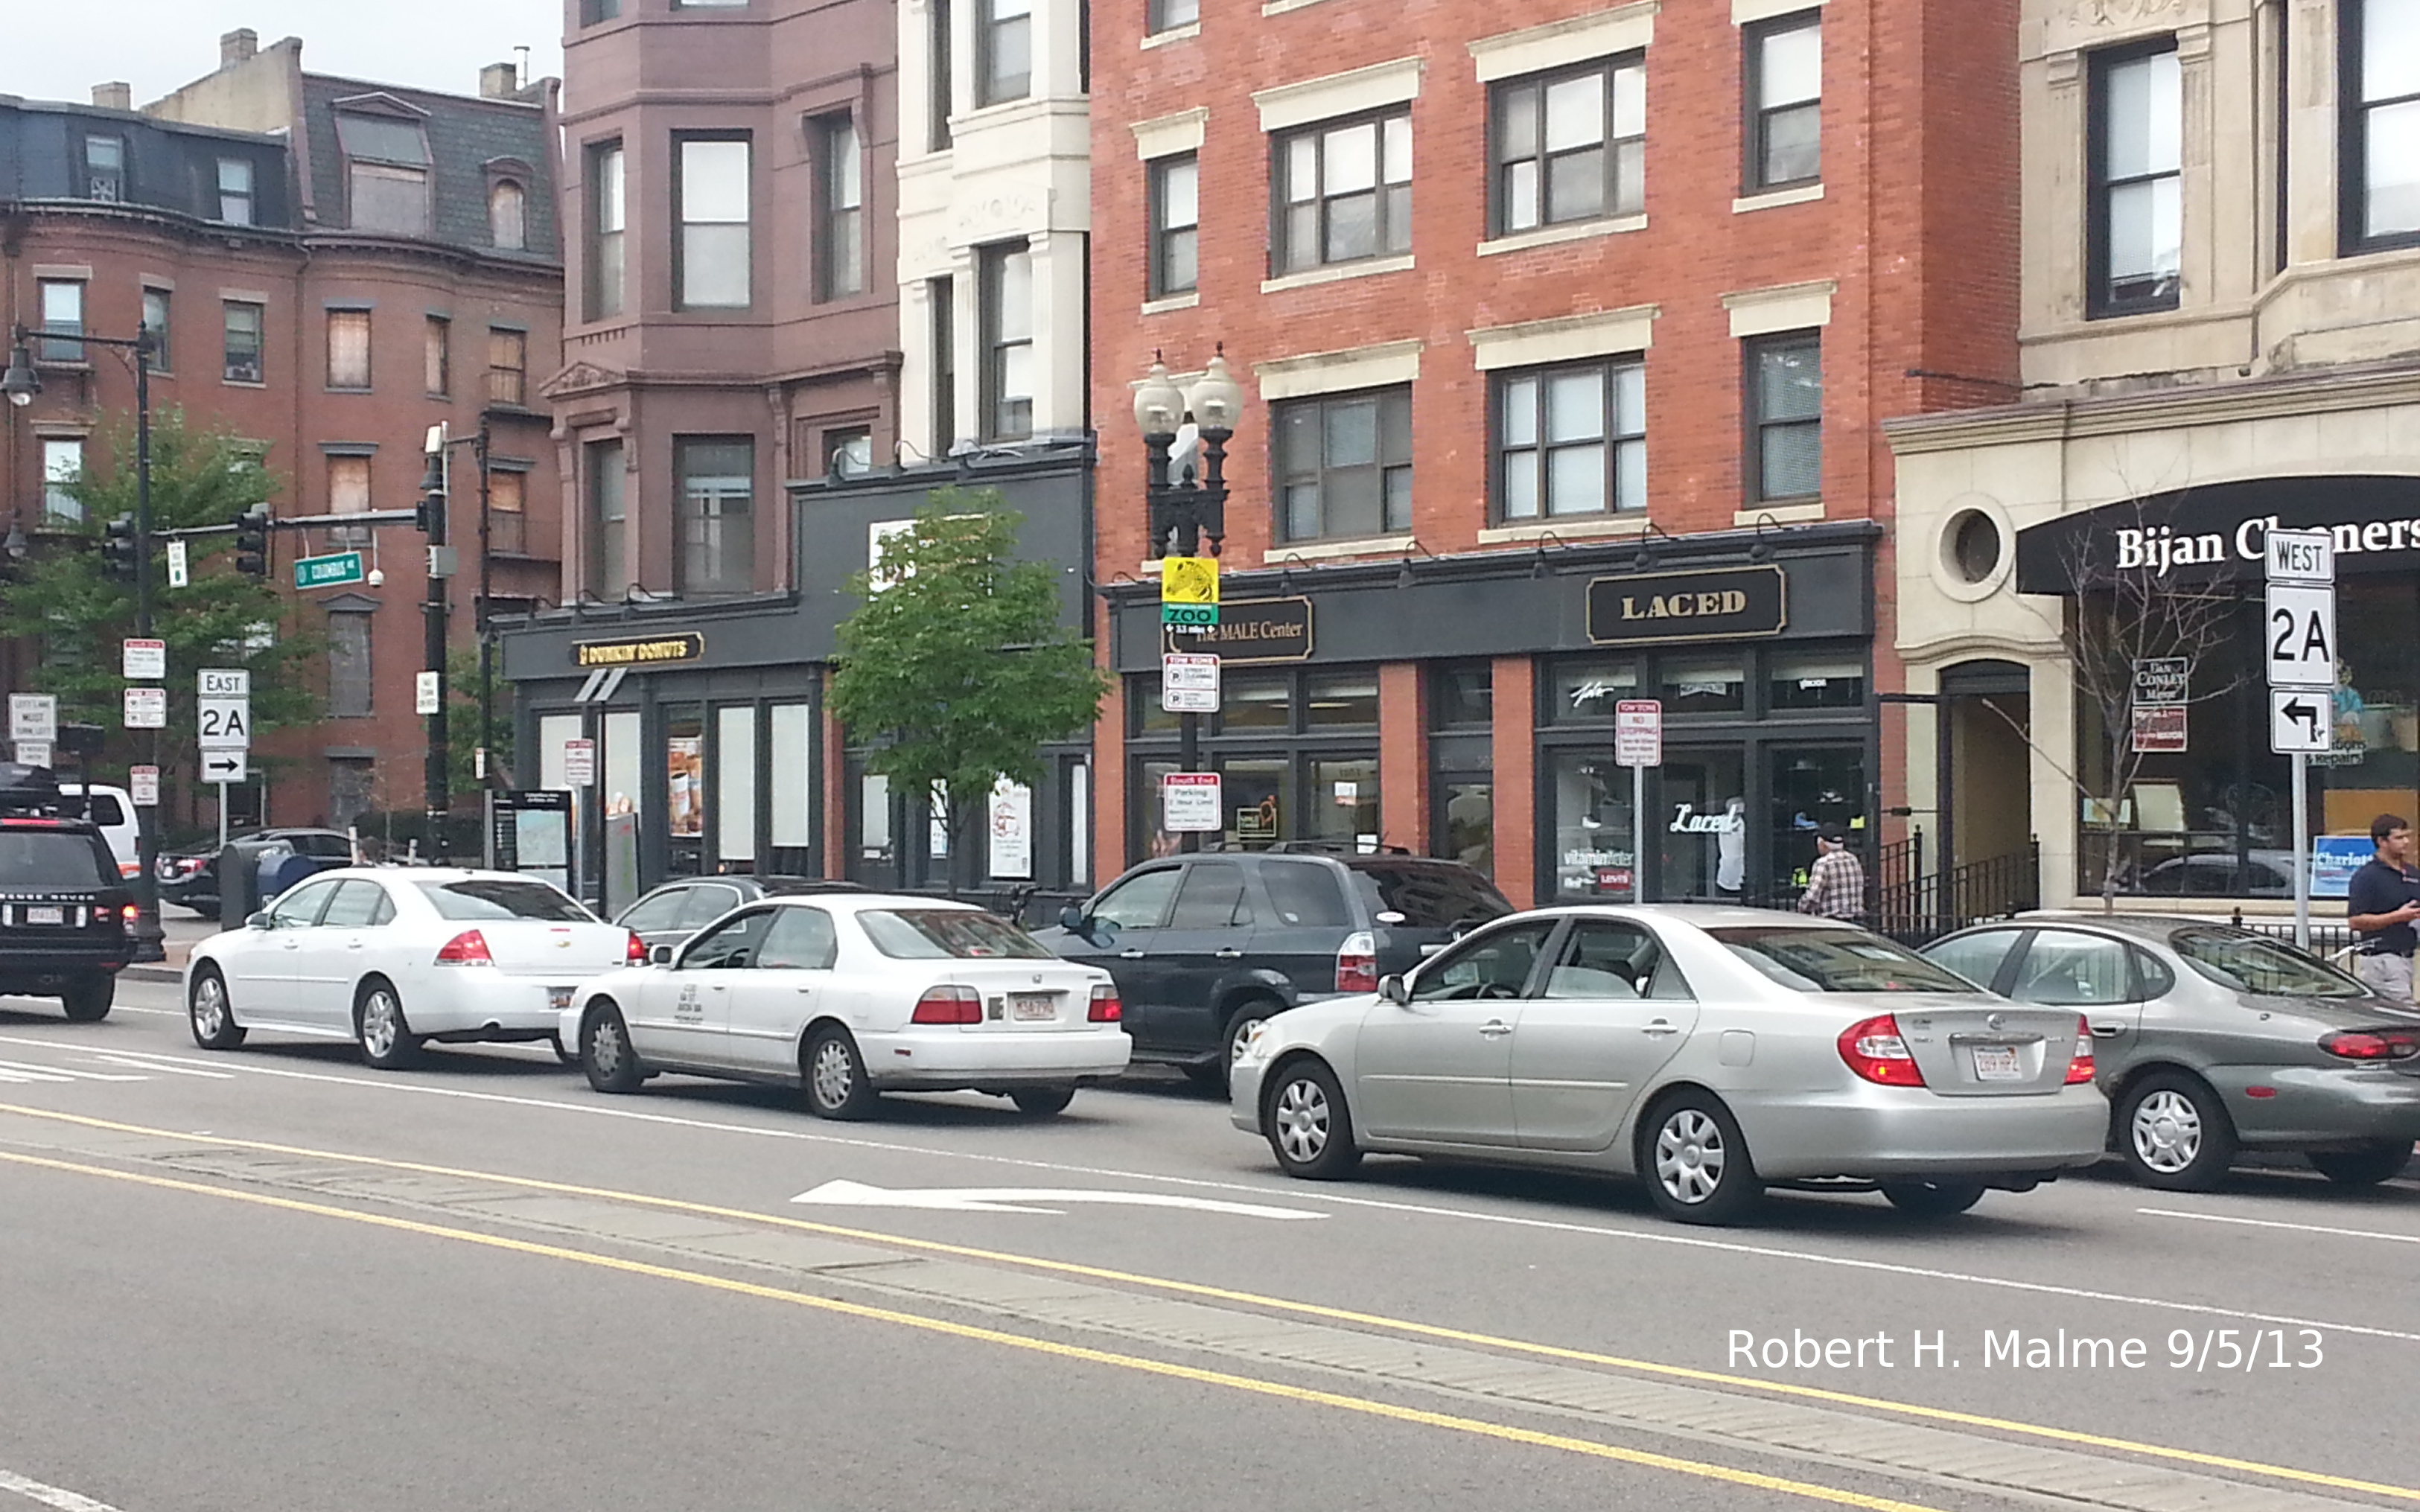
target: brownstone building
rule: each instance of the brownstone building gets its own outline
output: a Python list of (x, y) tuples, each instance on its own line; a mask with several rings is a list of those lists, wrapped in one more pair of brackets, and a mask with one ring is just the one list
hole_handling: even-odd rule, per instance
[[(11, 517), (39, 539), (73, 502), (46, 483), (84, 466), (106, 418), (133, 412), (133, 375), (103, 348), (75, 344), (75, 332), (127, 338), (147, 323), (164, 341), (152, 384), (152, 405), (255, 440), (285, 487), (272, 504), (281, 521), (411, 507), (418, 496), (427, 427), (443, 421), (458, 438), (490, 426), (489, 541), (496, 602), (514, 608), (556, 592), (563, 534), (554, 450), (535, 388), (556, 365), (562, 275), (555, 229), (551, 85), (521, 89), (509, 64), (484, 70), (474, 98), (306, 73), (294, 38), (263, 50), (242, 30), (225, 38), (218, 70), (138, 113), (121, 85), (102, 85), (92, 107), (0, 101), (0, 156), (12, 161), (0, 249), (8, 316), (45, 333), (37, 346), (44, 392), (30, 407), (10, 411), (0, 454)], [(378, 583), (296, 596), (294, 622), (327, 639), (324, 721), (263, 742), (273, 777), (229, 795), (239, 820), (344, 824), (370, 809), (420, 809), (423, 725), (413, 713), (427, 564), (416, 532), (328, 525), (276, 533), (271, 573), (288, 584), (294, 556), (359, 546), (380, 569)], [(477, 473), (467, 448), (455, 456), (453, 522), (464, 571), (455, 594), (454, 642), (474, 644), (479, 529)]]
[[(1874, 844), (1898, 832), (1900, 786), (1883, 763), (1901, 674), (1892, 651), (1891, 459), (1882, 418), (2004, 400), (2016, 379), (2016, 5), (2010, 0), (1592, 5), (1587, 0), (1396, 7), (1380, 0), (1285, 0), (1216, 8), (1166, 0), (1093, 17), (1094, 411), (1104, 417), (1096, 572), (1112, 602), (1104, 656), (1125, 676), (1097, 738), (1100, 874), (1173, 842), (1159, 830), (1158, 777), (1175, 766), (1176, 721), (1158, 708), (1159, 627), (1129, 396), (1155, 357), (1196, 373), (1221, 343), (1247, 394), (1229, 460), (1222, 713), (1206, 720), (1205, 763), (1223, 773), (1227, 841), (1394, 846), (1472, 860), (1515, 898), (1761, 898), (1790, 894), (1820, 825), (1843, 824)], [(1610, 748), (1616, 702), (1659, 699), (1666, 733), (1641, 813)]]

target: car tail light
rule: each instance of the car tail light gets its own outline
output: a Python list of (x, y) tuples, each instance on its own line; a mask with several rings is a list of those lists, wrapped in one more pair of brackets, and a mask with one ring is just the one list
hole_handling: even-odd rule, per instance
[(1375, 938), (1371, 932), (1357, 932), (1347, 936), (1340, 948), (1335, 964), (1335, 990), (1340, 993), (1373, 993), (1377, 990), (1378, 979)]
[(628, 933), (626, 951), (626, 964), (644, 964), (648, 960), (648, 949), (639, 933), (633, 931)]
[(2361, 1061), (2402, 1060), (2420, 1055), (2420, 1038), (2410, 1031), (2397, 1030), (2362, 1031), (2349, 1030), (2331, 1033), (2322, 1037), (2319, 1042), (2323, 1051), (2338, 1057)]
[(138, 904), (129, 903), (122, 906), (119, 911), (122, 922), (131, 926), (138, 920), (140, 912)]
[(458, 933), (440, 949), (435, 958), (437, 964), (475, 965), (493, 965), (493, 958), (482, 933), (475, 929)]
[(938, 985), (927, 990), (918, 1001), (911, 1015), (911, 1023), (930, 1026), (974, 1025), (982, 1022), (982, 1001), (976, 989), (962, 985)]
[(2065, 1084), (2071, 1086), (2088, 1083), (2094, 1080), (2097, 1073), (2097, 1063), (2088, 1021), (2079, 1016), (2076, 1041), (2065, 1076)]
[(1861, 1078), (1880, 1085), (1920, 1088), (1927, 1085), (1907, 1046), (1893, 1015), (1885, 1013), (1853, 1024), (1838, 1037), (1838, 1053), (1852, 1071)]
[(1110, 983), (1097, 983), (1092, 988), (1088, 1017), (1089, 1023), (1122, 1023), (1122, 1003), (1116, 986)]
[(117, 866), (122, 878), (131, 878), (139, 874), (141, 870), (139, 862), (122, 862)]

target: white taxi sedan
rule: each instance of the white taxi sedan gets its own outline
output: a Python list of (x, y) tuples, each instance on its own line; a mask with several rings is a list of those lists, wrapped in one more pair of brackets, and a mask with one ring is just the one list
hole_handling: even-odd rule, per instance
[(878, 893), (767, 898), (728, 914), (678, 947), (658, 946), (650, 964), (587, 982), (558, 1026), (564, 1043), (575, 1043), (592, 1087), (622, 1093), (664, 1072), (803, 1087), (811, 1112), (832, 1119), (868, 1117), (882, 1091), (974, 1090), (1010, 1098), (1023, 1113), (1048, 1116), (1065, 1108), (1078, 1087), (1122, 1074), (1131, 1055), (1116, 988), (1106, 972), (1057, 958), (1017, 925), (964, 903)]
[(411, 1063), (425, 1042), (550, 1041), (579, 982), (641, 958), (642, 949), (630, 931), (600, 921), (583, 906), (544, 881), (510, 872), (429, 868), (354, 868), (320, 873), (287, 890), (242, 928), (214, 934), (194, 947), (183, 975), (192, 1035), (205, 1049), (232, 1049), (255, 1030), (355, 1041), (369, 1065), (389, 1070)]

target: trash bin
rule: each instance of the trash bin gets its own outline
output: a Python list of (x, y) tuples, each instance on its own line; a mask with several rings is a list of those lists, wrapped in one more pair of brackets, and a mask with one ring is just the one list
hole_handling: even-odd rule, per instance
[(287, 841), (237, 840), (221, 850), (217, 868), (221, 908), (220, 920), (223, 929), (238, 929), (275, 893), (273, 888), (264, 889), (264, 872), (277, 862), (295, 854)]

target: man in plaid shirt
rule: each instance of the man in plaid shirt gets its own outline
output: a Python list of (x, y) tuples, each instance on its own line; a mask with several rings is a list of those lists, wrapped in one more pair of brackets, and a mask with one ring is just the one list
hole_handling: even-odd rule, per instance
[(1810, 871), (1809, 884), (1798, 905), (1801, 912), (1830, 918), (1853, 921), (1861, 918), (1865, 911), (1865, 880), (1861, 863), (1848, 848), (1848, 833), (1837, 826), (1826, 826), (1817, 834), (1818, 856)]

